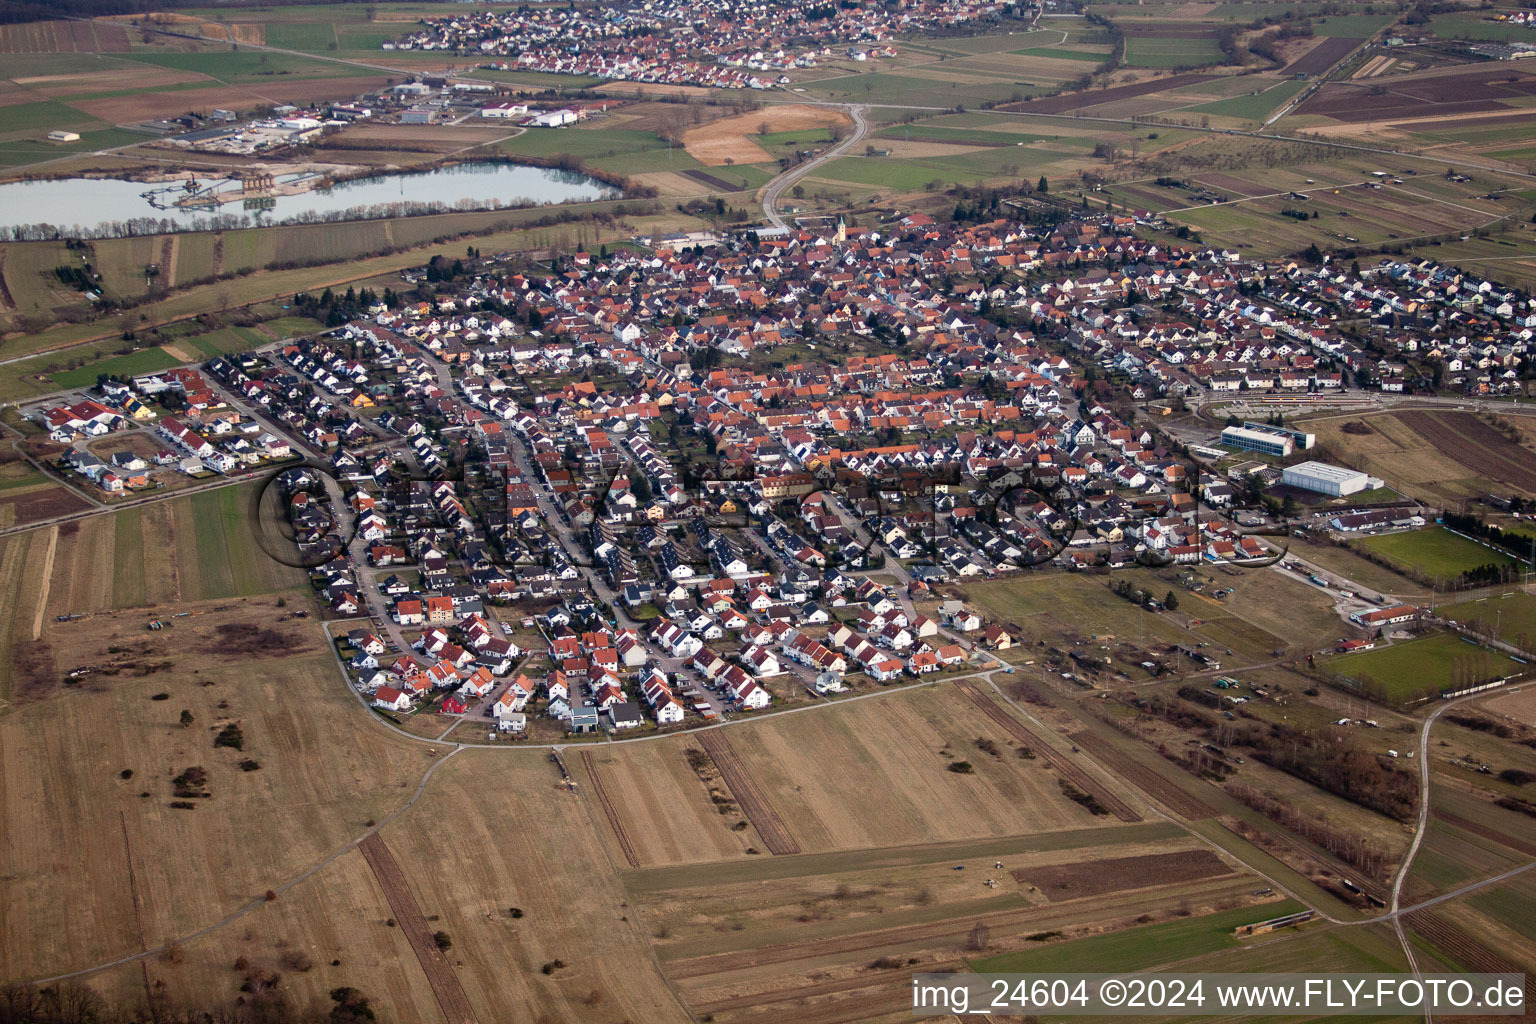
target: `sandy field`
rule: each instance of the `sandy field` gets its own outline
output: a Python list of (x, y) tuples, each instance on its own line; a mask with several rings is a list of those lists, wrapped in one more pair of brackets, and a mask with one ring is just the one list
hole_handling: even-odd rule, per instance
[(1500, 695), (1487, 701), (1485, 706), (1487, 710), (1512, 718), (1526, 725), (1536, 726), (1536, 689)]
[(813, 106), (796, 104), (772, 107), (720, 120), (689, 130), (684, 137), (684, 145), (687, 152), (705, 166), (721, 166), (730, 161), (736, 163), (753, 163), (770, 159), (769, 155), (752, 139), (766, 123), (770, 132), (795, 131), (824, 126), (846, 126), (852, 123), (847, 115), (837, 111)]
[(946, 156), (961, 156), (983, 151), (980, 147), (944, 143), (914, 142), (895, 140), (887, 142), (886, 147), (890, 149), (892, 158), (899, 159)]
[(668, 196), (696, 196), (704, 194), (709, 190), (704, 184), (681, 174), (673, 172), (650, 172), (632, 176), (637, 181), (656, 188), (660, 194)]

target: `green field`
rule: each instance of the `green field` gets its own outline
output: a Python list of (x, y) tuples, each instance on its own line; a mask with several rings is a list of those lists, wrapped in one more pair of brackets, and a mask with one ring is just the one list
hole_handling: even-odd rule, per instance
[(766, 149), (777, 147), (791, 147), (802, 148), (805, 144), (818, 145), (833, 142), (831, 128), (821, 127), (792, 131), (771, 132), (766, 134), (757, 134), (750, 137), (753, 142)]
[[(197, 599), (210, 599), (257, 595), (291, 588), (303, 582), (302, 572), (271, 560), (258, 545), (248, 520), (249, 486), (231, 486), (198, 493), (177, 502), (176, 514), (179, 520), (189, 508), (193, 519), (192, 544), (188, 545), (185, 531), (179, 531), (178, 542), (183, 570), (181, 577), (184, 596), (191, 581), (196, 581)], [(196, 571), (185, 571), (190, 564)]]
[(1101, 64), (1107, 61), (1109, 57), (1108, 53), (1074, 49), (1061, 49), (1050, 47), (1032, 47), (1010, 51), (1015, 54), (1048, 58), (1070, 60), (1096, 64)]
[(1238, 926), (1291, 914), (1304, 908), (1298, 903), (1288, 900), (1278, 903), (1240, 909), (1156, 925), (1152, 925), (970, 961), (970, 966), (979, 973), (1045, 973), (1083, 970), (1089, 964), (1094, 971), (1110, 972), (1138, 970), (1240, 946), (1232, 933)]
[(1212, 38), (1175, 38), (1130, 36), (1127, 40), (1125, 62), (1128, 67), (1186, 67), (1201, 66), (1219, 63), (1222, 58), (1222, 51)]
[(93, 385), (100, 374), (108, 374), (122, 378), (177, 366), (180, 362), (159, 348), (155, 347), (116, 357), (89, 363), (76, 369), (53, 373), (49, 375), (56, 389), (75, 388)]
[(137, 144), (146, 140), (144, 135), (113, 128), (81, 131), (81, 140), (70, 143), (57, 143), (39, 139), (13, 139), (0, 142), (0, 167), (15, 167), (76, 153), (82, 153)]
[(879, 137), (894, 140), (901, 140), (915, 137), (963, 144), (968, 142), (1004, 145), (1015, 145), (1040, 141), (1054, 141), (1057, 137), (1016, 132), (950, 127), (919, 122), (908, 125), (893, 126), (882, 130)]
[(1188, 111), (1221, 116), (1235, 117), (1253, 121), (1262, 120), (1306, 87), (1307, 83), (1302, 81), (1288, 81), (1254, 95), (1244, 95), (1202, 104), (1184, 109)]
[(251, 328), (243, 327), (230, 327), (178, 340), (177, 345), (187, 351), (193, 350), (209, 357), (236, 352), (246, 351), (268, 343), (271, 339)]
[(273, 22), (265, 26), (265, 43), (269, 46), (312, 52), (319, 52), (339, 48), (335, 28), (329, 23)]
[(312, 334), (322, 330), (325, 326), (318, 321), (308, 317), (291, 316), (277, 318), (266, 322), (264, 326), (267, 330), (274, 333), (280, 338), (288, 338)]
[(1513, 590), (1505, 596), (1495, 597), (1437, 608), (1437, 613), (1447, 619), (1475, 626), (1481, 632), (1492, 632), (1496, 627), (1499, 639), (1516, 644), (1523, 635), (1527, 644), (1536, 641), (1536, 596)]
[[(565, 75), (528, 71), (505, 71), (493, 69), (477, 69), (472, 72), (472, 76), (503, 83), (559, 92), (582, 89), (598, 84), (604, 80), (592, 76), (580, 75)], [(405, 51), (395, 51), (391, 56), (396, 56)]]
[(608, 130), (532, 129), (519, 136), (499, 143), (498, 148), (510, 154), (543, 158), (565, 155), (575, 157), (601, 169), (623, 174), (696, 169), (700, 164), (680, 146), (670, 146), (653, 132), (618, 129)]
[(1436, 16), (1431, 21), (1430, 26), (1435, 35), (1443, 39), (1460, 39), (1507, 42), (1536, 42), (1536, 30), (1513, 25), (1484, 20), (1475, 13)]
[(1441, 527), (1430, 527), (1420, 530), (1389, 534), (1363, 539), (1359, 543), (1364, 547), (1397, 563), (1427, 575), (1445, 579), (1453, 579), (1468, 571), (1489, 564), (1508, 565), (1515, 561), (1511, 556), (1466, 539)]
[(1056, 85), (1037, 82), (1020, 67), (1017, 78), (1007, 73), (987, 72), (975, 69), (972, 73), (992, 80), (959, 81), (957, 75), (945, 80), (893, 72), (875, 72), (806, 82), (805, 87), (811, 95), (826, 99), (925, 106), (979, 105), (990, 102), (1006, 102), (1054, 91)]
[(1327, 658), (1318, 663), (1324, 670), (1347, 679), (1362, 680), (1369, 679), (1380, 685), (1389, 700), (1397, 701), (1411, 699), (1429, 690), (1444, 690), (1457, 684), (1456, 669), (1458, 664), (1475, 668), (1477, 677), (1511, 675), (1524, 667), (1508, 656), (1469, 642), (1454, 634), (1441, 633), (1364, 652)]
[(931, 183), (973, 183), (1001, 178), (1035, 177), (1042, 166), (1063, 159), (1063, 154), (1052, 150), (1024, 147), (997, 147), (959, 155), (905, 159), (844, 157), (816, 171), (816, 176), (846, 182), (908, 190), (924, 189)]
[(35, 131), (41, 133), (57, 128), (73, 128), (103, 124), (100, 120), (59, 101), (47, 100), (33, 103), (19, 103), (0, 107), (0, 132)]
[(146, 589), (143, 538), (142, 508), (132, 508), (120, 511), (113, 516), (115, 535), (113, 550), (114, 568), (112, 583), (112, 606), (118, 608), (138, 606), (146, 603)]
[(144, 64), (203, 74), (231, 84), (263, 82), (275, 76), (308, 78), (356, 76), (362, 69), (344, 64), (312, 59), (298, 55), (268, 51), (221, 50), (197, 52), (156, 52), (134, 51), (131, 59)]

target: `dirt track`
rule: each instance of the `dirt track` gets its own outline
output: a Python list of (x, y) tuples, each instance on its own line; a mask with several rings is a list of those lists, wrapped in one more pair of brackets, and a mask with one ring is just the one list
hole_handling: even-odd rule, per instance
[(959, 681), (954, 686), (964, 694), (984, 713), (1019, 741), (1030, 747), (1063, 777), (1083, 791), (1094, 797), (1102, 807), (1121, 820), (1127, 822), (1140, 822), (1143, 818), (1119, 798), (1111, 794), (1095, 781), (1080, 767), (1046, 743), (1022, 722), (1013, 716), (968, 681)]
[(628, 864), (631, 868), (639, 866), (632, 843), (617, 811), (602, 784), (589, 751), (582, 751), (581, 757), (594, 793), (599, 801)]
[(1147, 771), (1104, 739), (1089, 731), (1082, 731), (1071, 735), (1072, 742), (1088, 751), (1096, 759), (1127, 782), (1132, 784), (1179, 816), (1188, 820), (1216, 818), (1216, 810), (1157, 773)]
[(404, 875), (382, 838), (375, 831), (358, 844), (386, 897), (396, 921), (414, 950), (448, 1024), (477, 1024), (476, 1018), (458, 978), (443, 952), (437, 948), (427, 922), (409, 888)]
[(727, 740), (716, 731), (699, 734), (698, 739), (700, 745), (710, 756), (743, 813), (757, 830), (769, 852), (775, 855), (797, 854), (802, 850), (777, 813), (767, 801)]

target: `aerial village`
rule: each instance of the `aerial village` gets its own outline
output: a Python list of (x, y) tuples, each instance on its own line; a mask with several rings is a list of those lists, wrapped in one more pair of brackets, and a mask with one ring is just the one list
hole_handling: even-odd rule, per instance
[(996, 19), (1020, 6), (988, 0), (929, 0), (896, 8), (828, 3), (804, 7), (753, 0), (681, 0), (638, 7), (608, 4), (578, 7), (547, 7), (465, 13), (422, 20), (420, 29), (384, 44), (382, 48), (502, 57), (507, 69), (599, 77), (608, 80), (735, 89), (763, 89), (790, 81), (785, 72), (814, 67), (835, 55), (859, 61), (895, 55), (895, 36), (942, 29), (952, 32), (983, 19)]
[[(59, 464), (112, 493), (310, 461), (279, 476), (281, 505), (325, 613), (338, 620), (338, 659), (358, 693), (390, 715), (423, 711), (470, 716), (504, 738), (671, 728), (985, 667), (1022, 637), (938, 588), (1014, 574), (1136, 564), (1245, 562), (1270, 555), (1263, 540), (1232, 528), (1251, 481), (1206, 473), (1196, 498), (1190, 479), (1202, 463), (1156, 427), (1161, 410), (1230, 390), (1258, 393), (1417, 390), (1426, 353), (1468, 394), (1494, 393), (1528, 377), (1536, 309), (1528, 299), (1428, 263), (1383, 260), (1370, 268), (1246, 262), (1240, 254), (1137, 239), (1127, 217), (1076, 219), (1045, 229), (1006, 219), (946, 224), (915, 214), (877, 226), (802, 227), (723, 238), (641, 238), (615, 253), (576, 251), (539, 264), (480, 259), (429, 299), (364, 296), (346, 322), (319, 335), (94, 387), (27, 412), (70, 446)], [(1251, 423), (1238, 431), (1288, 445), (1303, 434)], [(1273, 483), (1280, 472), (1259, 460), (1243, 471)]]

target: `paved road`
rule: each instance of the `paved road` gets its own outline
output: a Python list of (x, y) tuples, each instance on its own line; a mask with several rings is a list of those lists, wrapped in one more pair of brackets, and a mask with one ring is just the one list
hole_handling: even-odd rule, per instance
[(789, 227), (777, 210), (777, 205), (785, 190), (823, 164), (844, 154), (868, 135), (869, 127), (864, 115), (869, 107), (862, 105), (823, 104), (848, 110), (855, 123), (855, 131), (846, 138), (821, 154), (782, 173), (766, 186), (762, 200), (765, 218), (776, 227), (783, 229)]
[[(1453, 891), (1406, 909), (1401, 909), (1401, 891), (1427, 831), (1430, 808), (1431, 779), (1428, 752), (1431, 727), (1437, 718), (1450, 707), (1487, 694), (1482, 693), (1443, 702), (1428, 715), (1420, 732), (1418, 753), (1420, 782), (1420, 794), (1417, 824), (1413, 840), (1404, 856), (1393, 882), (1389, 912), (1383, 917), (1390, 917), (1397, 937), (1416, 980), (1422, 980), (1422, 974), (1411, 943), (1403, 928), (1402, 918), (1406, 913), (1450, 900), (1464, 893), (1522, 873), (1536, 865), (1535, 861), (1493, 877)], [(1432, 1024), (1434, 1015), (1427, 1008), (1424, 1014), (1425, 1024)], [(1511, 692), (1525, 687), (1517, 686), (1501, 692)]]

